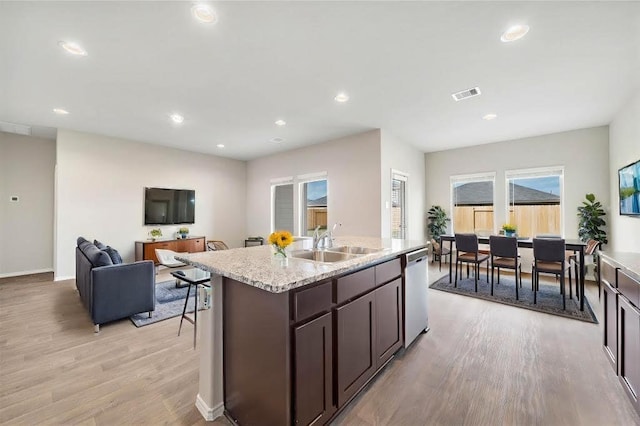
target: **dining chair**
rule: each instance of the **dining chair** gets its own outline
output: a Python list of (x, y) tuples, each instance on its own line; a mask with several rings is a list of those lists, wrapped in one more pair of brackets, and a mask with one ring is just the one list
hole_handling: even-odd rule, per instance
[(494, 287), (494, 269), (497, 268), (498, 274), (498, 284), (500, 280), (500, 268), (507, 269), (513, 269), (515, 274), (515, 284), (516, 300), (519, 300), (519, 286), (522, 287), (522, 277), (520, 257), (518, 253), (517, 237), (506, 237), (493, 235), (489, 237), (490, 249), (491, 275), (491, 295), (493, 295)]
[[(586, 268), (591, 265), (595, 266), (594, 267), (594, 274), (598, 285), (599, 293), (599, 299), (600, 297), (600, 281), (598, 276), (597, 263), (594, 255), (597, 249), (600, 247), (601, 243), (594, 239), (589, 239), (586, 245), (584, 253), (585, 259), (585, 264), (580, 266), (579, 255), (575, 252), (568, 256), (567, 260), (574, 266), (575, 276), (576, 277), (575, 290), (577, 297), (579, 294), (578, 286), (579, 284), (579, 267)], [(588, 263), (585, 257), (590, 256), (590, 260)]]
[[(458, 271), (458, 263), (461, 269), (460, 274), (462, 274), (462, 262), (467, 263), (467, 266), (472, 263), (474, 264), (474, 270), (475, 292), (478, 290), (478, 277), (480, 270), (480, 264), (483, 262), (488, 261), (490, 255), (479, 252), (478, 245), (478, 237), (474, 234), (455, 234), (456, 250), (456, 274), (454, 282), (454, 287), (457, 287)], [(489, 280), (489, 267), (487, 263), (487, 283)]]
[(566, 249), (565, 240), (556, 238), (533, 238), (533, 249), (534, 261), (532, 266), (533, 274), (532, 286), (534, 293), (534, 304), (537, 304), (537, 292), (539, 289), (539, 273), (545, 273), (552, 274), (559, 278), (560, 282), (560, 292), (562, 295), (563, 309), (566, 309), (565, 271), (569, 270), (569, 286), (571, 286), (571, 265), (566, 262), (565, 253)]
[(210, 251), (224, 250), (228, 250), (230, 248), (223, 241), (217, 240), (208, 240), (207, 243), (207, 250)]
[(439, 271), (441, 271), (442, 261), (442, 257), (445, 256), (445, 262), (448, 255), (449, 259), (449, 262), (451, 262), (451, 251), (447, 248), (444, 247), (434, 239), (431, 239), (432, 255), (432, 263), (437, 259), (439, 262)]

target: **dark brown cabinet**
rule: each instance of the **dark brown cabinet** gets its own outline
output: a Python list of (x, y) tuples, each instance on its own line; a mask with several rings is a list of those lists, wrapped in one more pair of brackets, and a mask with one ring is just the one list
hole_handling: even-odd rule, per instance
[(604, 315), (604, 331), (603, 348), (613, 366), (614, 371), (617, 371), (618, 325), (618, 291), (606, 281), (602, 280)]
[(640, 309), (635, 307), (624, 297), (620, 297), (618, 314), (619, 320), (619, 357), (618, 361), (619, 369), (619, 377), (627, 393), (635, 405), (637, 410), (640, 412)]
[(294, 417), (296, 425), (320, 425), (326, 423), (336, 410), (333, 400), (333, 354), (332, 317), (331, 313), (326, 313), (320, 317), (305, 324), (294, 328)]
[(640, 265), (640, 254), (634, 253), (612, 253), (600, 252), (600, 276), (604, 298), (604, 334), (603, 343), (605, 352), (612, 363), (620, 381), (635, 407), (636, 411), (640, 414), (640, 274), (637, 269), (630, 268), (626, 265)]
[(375, 344), (376, 340), (375, 331), (375, 293), (372, 292), (336, 309), (337, 353), (337, 364), (338, 407), (342, 407), (372, 376), (376, 369), (376, 363)]
[(321, 281), (283, 293), (271, 293), (228, 278), (223, 279), (224, 392), (226, 413), (240, 425), (326, 425), (375, 375), (403, 345), (403, 320), (402, 269), (400, 260), (396, 258), (345, 275)]
[(402, 325), (402, 282), (399, 278), (379, 288), (375, 292), (376, 334), (376, 367), (379, 368), (383, 366), (403, 344)]

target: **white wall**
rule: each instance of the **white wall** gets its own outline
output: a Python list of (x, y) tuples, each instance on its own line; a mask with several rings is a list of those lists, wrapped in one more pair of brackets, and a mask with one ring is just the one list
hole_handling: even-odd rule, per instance
[[(0, 277), (52, 271), (53, 265), (53, 225), (54, 193), (55, 141), (0, 132)], [(19, 202), (9, 202), (10, 196), (19, 196)]]
[[(195, 224), (189, 226), (191, 235), (223, 240), (233, 247), (241, 246), (246, 235), (244, 218), (246, 209), (246, 163), (205, 154), (189, 152), (126, 140), (66, 130), (58, 130), (57, 146), (55, 274), (57, 280), (75, 276), (75, 260), (74, 249), (78, 235), (101, 241), (116, 248), (127, 262), (134, 261), (134, 241), (146, 239), (151, 226), (144, 226), (144, 187), (158, 187), (192, 189), (196, 192)], [(161, 226), (165, 237), (172, 236), (179, 226)]]
[(506, 222), (505, 170), (510, 170), (554, 166), (564, 166), (564, 237), (570, 239), (578, 238), (578, 225), (577, 210), (587, 193), (592, 193), (605, 205), (608, 215), (604, 220), (611, 220), (611, 213), (609, 207), (609, 197), (608, 127), (604, 126), (547, 135), (425, 154), (427, 175), (426, 186), (426, 206), (441, 205), (451, 216), (450, 199), (450, 176), (455, 175), (485, 172), (496, 172), (495, 192), (496, 196), (495, 205), (496, 224), (498, 228)]
[(407, 218), (408, 232), (406, 236), (410, 239), (421, 240), (426, 237), (425, 230), (426, 211), (425, 206), (425, 170), (424, 153), (412, 146), (402, 142), (387, 131), (381, 130), (381, 139), (381, 234), (383, 238), (390, 238), (391, 204), (391, 169), (408, 174), (407, 195)]
[[(328, 186), (328, 224), (341, 223), (342, 227), (335, 232), (340, 235), (380, 236), (380, 130), (375, 130), (327, 142), (309, 146), (250, 161), (247, 166), (247, 231), (249, 235), (268, 236), (271, 231), (271, 179), (320, 172), (327, 172)], [(297, 200), (298, 187), (294, 187), (294, 194)], [(296, 214), (295, 226), (297, 230), (299, 219)]]
[(626, 252), (640, 252), (640, 217), (619, 216), (618, 169), (640, 159), (640, 90), (636, 92), (618, 113), (610, 125), (609, 163), (610, 175), (610, 201), (611, 209), (610, 214), (610, 250)]

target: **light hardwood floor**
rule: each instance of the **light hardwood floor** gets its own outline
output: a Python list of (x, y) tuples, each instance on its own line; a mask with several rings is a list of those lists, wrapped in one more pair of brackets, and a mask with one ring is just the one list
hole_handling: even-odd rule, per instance
[[(429, 290), (430, 330), (407, 351), (395, 359), (334, 423), (342, 425), (497, 425), (640, 425), (640, 421), (623, 391), (601, 349), (601, 325), (595, 325), (456, 295)], [(193, 350), (190, 323), (181, 337), (177, 336), (179, 317), (138, 329), (127, 319), (102, 326), (99, 334), (94, 334), (92, 324), (80, 301), (73, 281), (53, 282), (47, 275), (0, 280), (0, 424), (39, 424), (128, 425), (149, 424), (206, 425), (194, 405), (198, 384), (198, 350)], [(599, 318), (601, 314), (596, 287), (591, 285), (588, 296)], [(430, 267), (430, 281), (439, 278), (437, 268)], [(167, 272), (161, 272), (158, 282), (170, 278)], [(219, 418), (214, 424), (229, 425), (228, 421)]]

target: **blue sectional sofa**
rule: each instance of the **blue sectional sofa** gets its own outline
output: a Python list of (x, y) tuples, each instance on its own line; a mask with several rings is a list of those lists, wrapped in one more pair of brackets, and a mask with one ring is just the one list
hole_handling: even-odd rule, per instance
[(82, 301), (89, 313), (94, 324), (94, 331), (98, 333), (100, 324), (128, 317), (141, 312), (149, 312), (150, 317), (155, 307), (155, 271), (153, 261), (143, 261), (127, 264), (123, 263), (117, 251), (96, 241), (91, 242), (80, 236), (77, 241), (76, 254), (76, 285)]

